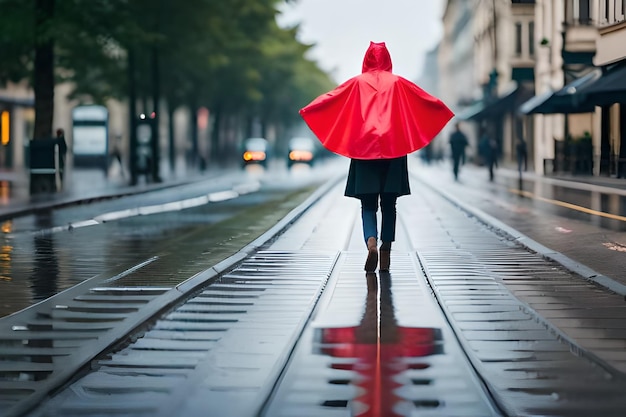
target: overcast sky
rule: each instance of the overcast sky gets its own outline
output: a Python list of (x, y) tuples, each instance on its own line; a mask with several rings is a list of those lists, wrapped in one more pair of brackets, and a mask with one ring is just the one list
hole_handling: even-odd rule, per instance
[(315, 43), (311, 58), (317, 61), (322, 68), (330, 72), (336, 82), (340, 83), (360, 73), (364, 54), (370, 41), (385, 42), (391, 54), (394, 73), (415, 81), (421, 72), (424, 54), (436, 46), (442, 35), (441, 21), (444, 0), (298, 0), (295, 5), (284, 7), (278, 23), (284, 26), (301, 22), (300, 41), (306, 43)]

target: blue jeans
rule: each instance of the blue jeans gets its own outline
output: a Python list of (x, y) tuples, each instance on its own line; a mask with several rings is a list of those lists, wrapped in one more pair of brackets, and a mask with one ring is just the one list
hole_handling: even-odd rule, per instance
[(395, 241), (396, 215), (396, 202), (397, 198), (396, 194), (384, 193), (380, 194), (365, 194), (360, 196), (364, 239), (367, 244), (368, 237), (374, 237), (378, 240), (377, 214), (379, 198), (382, 217), (381, 232), (381, 238), (382, 242), (391, 242)]

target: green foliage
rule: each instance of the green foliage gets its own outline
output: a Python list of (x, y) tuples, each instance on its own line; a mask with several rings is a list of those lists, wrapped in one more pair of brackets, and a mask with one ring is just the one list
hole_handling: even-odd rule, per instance
[(138, 72), (136, 89), (138, 97), (150, 97), (153, 88), (152, 77), (154, 65), (158, 64), (161, 94), (171, 108), (185, 105), (193, 107), (203, 105), (231, 114), (260, 118), (265, 123), (288, 123), (300, 119), (296, 111), (314, 97), (332, 87), (331, 78), (305, 57), (310, 46), (299, 43), (296, 38), (298, 28), (283, 30), (276, 25), (277, 6), (281, 0), (186, 0), (180, 3), (169, 0), (55, 0), (52, 22), (41, 27), (36, 38), (32, 29), (36, 20), (36, 6), (50, 0), (0, 0), (0, 85), (9, 81), (32, 80), (33, 73), (39, 70), (34, 64), (34, 48), (40, 42), (53, 41), (55, 56), (55, 73), (57, 81), (71, 81), (74, 86), (73, 97), (102, 103), (109, 98), (125, 99), (128, 95), (128, 52), (132, 50)]
[(0, 0), (0, 26), (3, 30), (0, 30), (0, 83), (4, 84), (9, 81), (16, 82), (28, 77), (31, 73), (33, 69), (34, 50), (35, 40), (33, 28), (34, 26), (34, 10), (31, 2), (25, 2), (18, 0)]

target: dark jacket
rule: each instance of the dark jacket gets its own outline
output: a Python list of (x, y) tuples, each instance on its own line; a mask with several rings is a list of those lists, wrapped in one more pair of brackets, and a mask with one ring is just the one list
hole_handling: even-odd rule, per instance
[(360, 195), (365, 194), (394, 193), (398, 196), (410, 194), (408, 174), (407, 156), (391, 159), (367, 160), (363, 160), (351, 159), (347, 182), (345, 192), (345, 196), (359, 198)]
[(486, 163), (490, 164), (496, 161), (497, 153), (497, 144), (494, 140), (489, 138), (489, 137), (485, 135), (480, 139), (479, 146), (479, 150), (481, 155)]
[(461, 131), (456, 131), (451, 134), (450, 141), (451, 149), (453, 153), (459, 155), (464, 153), (465, 149), (468, 145), (468, 141), (466, 137)]

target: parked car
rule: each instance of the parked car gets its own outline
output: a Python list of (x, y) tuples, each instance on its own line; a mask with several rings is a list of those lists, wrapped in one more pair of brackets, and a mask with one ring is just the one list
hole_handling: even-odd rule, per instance
[(313, 165), (316, 158), (318, 148), (317, 141), (308, 137), (295, 137), (289, 140), (288, 147), (287, 164), (290, 168), (293, 164), (302, 163), (310, 165)]
[(259, 164), (265, 167), (267, 166), (267, 162), (269, 158), (269, 142), (265, 138), (257, 137), (245, 139), (242, 144), (242, 161), (244, 166), (251, 164)]

